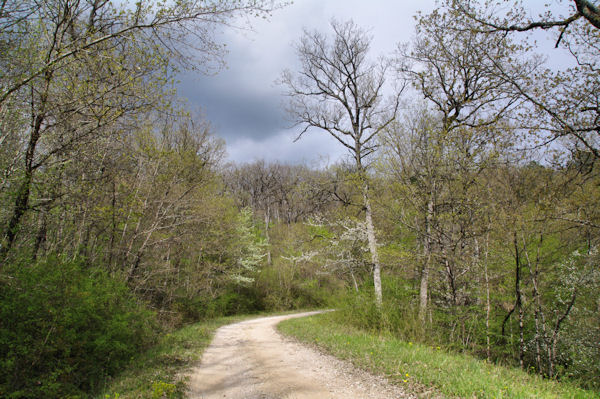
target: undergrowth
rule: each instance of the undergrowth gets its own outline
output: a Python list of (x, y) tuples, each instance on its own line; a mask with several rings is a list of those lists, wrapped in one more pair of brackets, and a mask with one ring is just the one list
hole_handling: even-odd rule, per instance
[(171, 399), (185, 397), (186, 383), (185, 371), (189, 369), (199, 361), (204, 350), (209, 344), (216, 329), (220, 326), (242, 320), (251, 316), (234, 316), (208, 320), (193, 324), (161, 337), (157, 345), (134, 359), (125, 371), (112, 380), (108, 381), (101, 394), (96, 399), (160, 398)]

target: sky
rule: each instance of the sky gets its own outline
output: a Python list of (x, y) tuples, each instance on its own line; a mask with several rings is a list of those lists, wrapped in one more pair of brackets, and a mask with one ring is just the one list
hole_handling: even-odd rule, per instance
[(435, 0), (403, 1), (375, 0), (295, 0), (293, 4), (275, 12), (267, 21), (260, 19), (251, 21), (252, 31), (229, 28), (224, 29), (219, 36), (229, 49), (225, 59), (228, 67), (213, 77), (190, 72), (179, 75), (178, 93), (188, 99), (188, 106), (193, 111), (200, 111), (211, 123), (215, 135), (225, 140), (227, 151), (227, 160), (243, 163), (260, 159), (320, 166), (333, 163), (345, 156), (347, 151), (323, 131), (311, 130), (299, 140), (294, 142), (300, 130), (289, 121), (284, 109), (285, 100), (282, 87), (275, 84), (284, 69), (298, 70), (298, 61), (292, 44), (300, 39), (304, 28), (329, 34), (331, 18), (343, 21), (351, 19), (362, 28), (368, 30), (373, 37), (371, 52), (372, 58), (392, 54), (399, 42), (409, 42), (414, 35), (414, 15), (419, 10), (426, 12), (433, 10)]
[[(302, 128), (293, 127), (285, 112), (284, 88), (275, 83), (285, 69), (297, 72), (299, 63), (293, 46), (301, 37), (304, 29), (330, 34), (330, 22), (333, 17), (339, 21), (352, 20), (372, 35), (371, 56), (375, 59), (381, 55), (391, 56), (399, 43), (408, 43), (414, 38), (415, 14), (420, 11), (426, 14), (435, 8), (435, 0), (406, 1), (372, 0), (294, 0), (292, 4), (274, 12), (268, 20), (258, 19), (250, 20), (252, 30), (227, 27), (218, 32), (218, 40), (227, 45), (228, 53), (225, 58), (227, 68), (214, 75), (204, 75), (198, 72), (186, 72), (179, 75), (178, 94), (187, 99), (189, 109), (206, 117), (212, 126), (213, 133), (226, 142), (227, 160), (242, 163), (260, 159), (293, 163), (303, 163), (317, 168), (336, 162), (347, 155), (347, 150), (324, 131), (310, 130), (299, 140), (294, 142)], [(549, 56), (551, 63), (559, 65), (573, 59), (554, 48), (556, 32), (534, 31), (538, 52)], [(544, 0), (525, 0), (531, 19), (547, 9)], [(551, 0), (553, 11), (564, 9), (566, 5), (558, 0)]]

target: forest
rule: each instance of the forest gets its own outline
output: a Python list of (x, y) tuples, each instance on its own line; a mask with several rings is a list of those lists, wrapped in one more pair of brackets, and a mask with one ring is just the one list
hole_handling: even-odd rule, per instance
[[(152, 346), (160, 335), (192, 322), (224, 315), (309, 308), (334, 308), (341, 322), (521, 368), (550, 379), (570, 381), (586, 389), (600, 390), (600, 209), (600, 10), (594, 1), (568, 0), (570, 15), (554, 14), (550, 8), (535, 21), (529, 21), (522, 1), (503, 14), (493, 1), (441, 0), (434, 12), (416, 15), (415, 40), (399, 43), (395, 52), (379, 59), (369, 52), (372, 36), (355, 22), (332, 20), (329, 32), (306, 31), (296, 44), (299, 69), (283, 71), (278, 78), (291, 119), (309, 133), (330, 135), (348, 151), (344, 160), (322, 167), (259, 160), (246, 164), (225, 163), (225, 145), (202, 115), (190, 111), (175, 90), (176, 73), (183, 70), (211, 71), (222, 66), (224, 49), (213, 33), (236, 18), (256, 15), (274, 18), (284, 3), (262, 0), (199, 0), (112, 2), (105, 0), (3, 0), (0, 11), (0, 396), (11, 398), (85, 397), (101, 389), (106, 379), (122, 370), (136, 353)], [(539, 53), (534, 36), (540, 29), (553, 35), (558, 53)]]

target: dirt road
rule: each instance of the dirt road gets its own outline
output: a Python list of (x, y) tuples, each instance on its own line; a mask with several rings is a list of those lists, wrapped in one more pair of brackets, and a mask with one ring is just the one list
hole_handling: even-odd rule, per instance
[(306, 316), (315, 312), (255, 319), (222, 327), (218, 330), (211, 344), (204, 353), (201, 364), (191, 372), (189, 398), (194, 399), (284, 399), (346, 398), (350, 399), (371, 398), (408, 398), (412, 396), (403, 393), (400, 388), (387, 384), (385, 380), (355, 369), (349, 364), (301, 345), (281, 336), (275, 329), (276, 324), (285, 319)]

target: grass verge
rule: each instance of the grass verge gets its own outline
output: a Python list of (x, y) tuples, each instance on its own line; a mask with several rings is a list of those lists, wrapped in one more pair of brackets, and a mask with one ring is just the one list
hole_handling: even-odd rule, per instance
[(394, 383), (406, 386), (408, 392), (413, 392), (422, 398), (443, 397), (515, 399), (534, 398), (538, 399), (555, 398), (600, 398), (599, 393), (583, 390), (567, 383), (545, 380), (538, 376), (529, 374), (519, 369), (498, 366), (467, 355), (449, 353), (438, 347), (434, 348), (409, 342), (404, 342), (396, 338), (363, 331), (337, 323), (331, 313), (284, 321), (277, 326), (281, 332), (313, 345), (339, 358), (348, 360), (357, 366), (378, 374), (384, 374)]
[(190, 325), (166, 335), (161, 338), (156, 346), (134, 359), (126, 370), (108, 383), (103, 392), (95, 398), (99, 399), (161, 398), (185, 398), (185, 371), (199, 361), (204, 349), (208, 346), (212, 339), (214, 331), (221, 326), (257, 316), (253, 316), (242, 316), (226, 317), (205, 321)]

